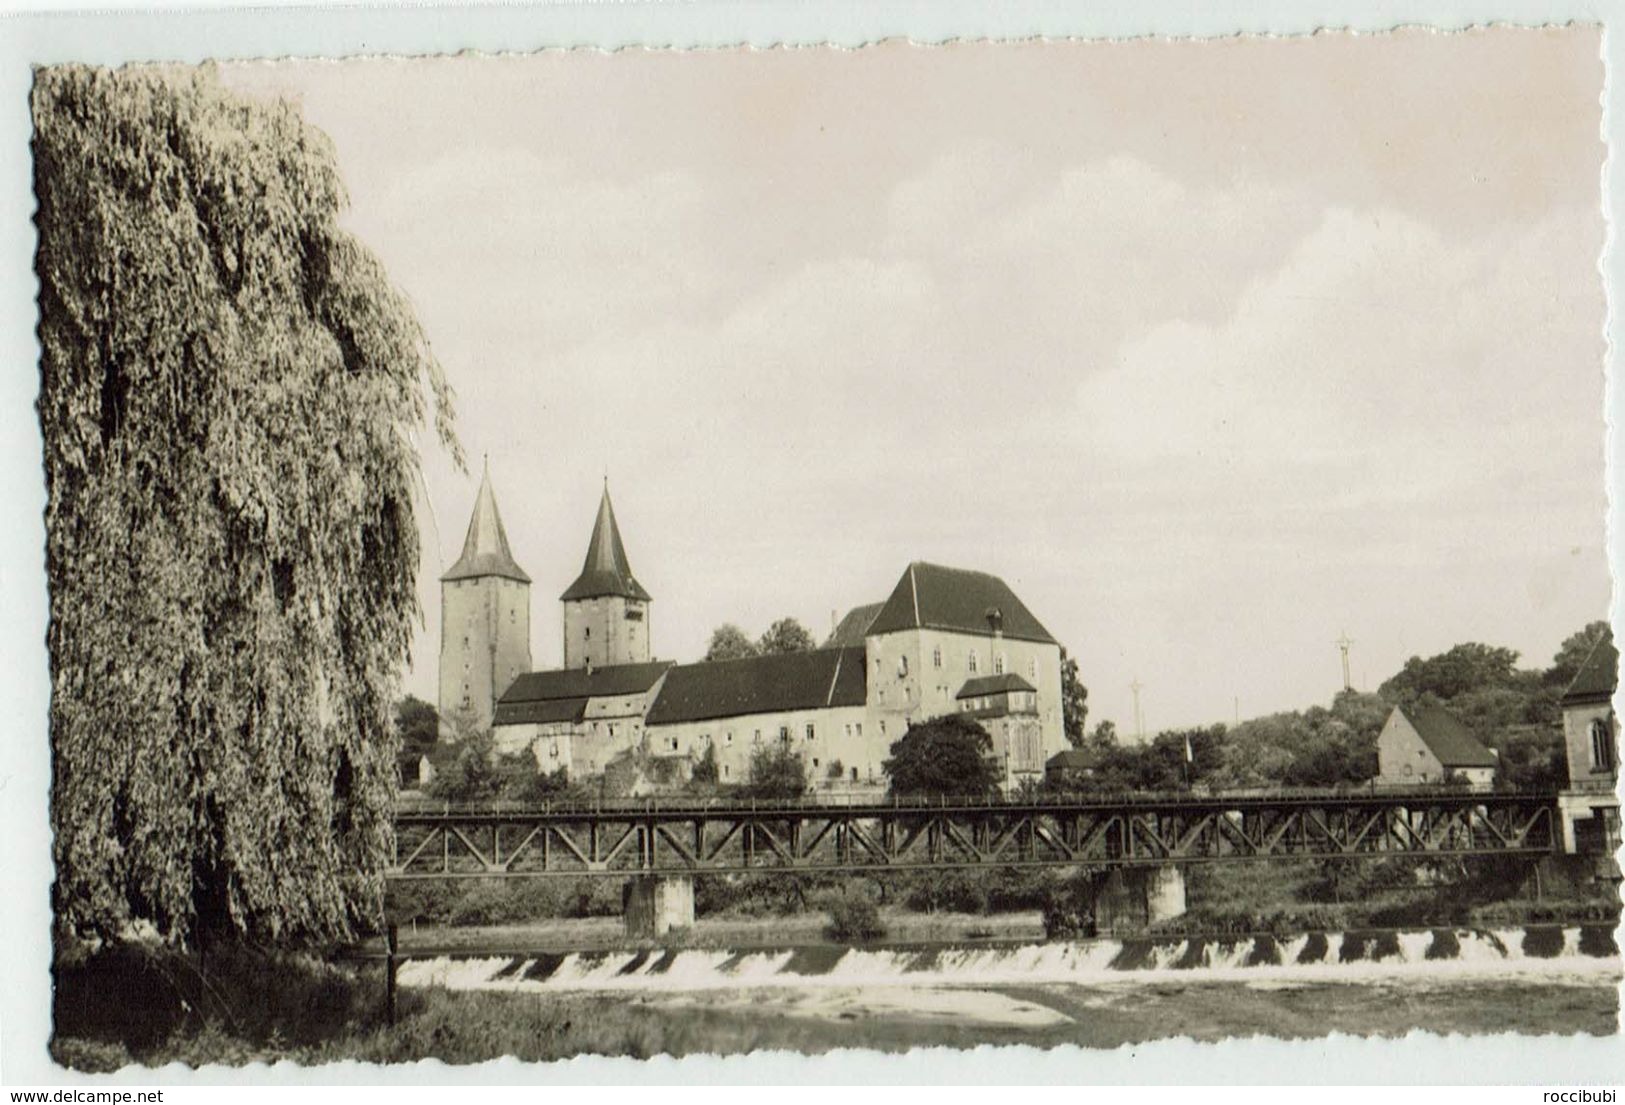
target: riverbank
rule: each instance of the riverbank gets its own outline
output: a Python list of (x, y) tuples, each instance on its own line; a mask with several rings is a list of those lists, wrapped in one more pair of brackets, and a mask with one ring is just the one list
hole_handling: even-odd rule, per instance
[(432, 1058), (457, 1066), (511, 1056), (525, 1062), (549, 1062), (584, 1054), (638, 1058), (790, 1050), (812, 1055), (852, 1047), (896, 1053), (919, 1047), (970, 1048), (985, 1045), (1115, 1047), (1177, 1037), (1209, 1041), (1258, 1035), (1286, 1039), (1319, 1038), (1331, 1033), (1395, 1038), (1417, 1030), (1441, 1035), (1498, 1033), (1611, 1035), (1618, 1030), (1618, 984), (1507, 980), (1446, 983), (1246, 985), (1166, 982), (1145, 986), (1087, 987), (1051, 986), (909, 991), (903, 996), (866, 990), (746, 991), (652, 995), (455, 993), (437, 989), (407, 996), (398, 1026), (353, 1025), (321, 1041), (302, 1042), (233, 1032), (217, 1022), (138, 1048), (84, 1038), (62, 1038), (52, 1045), (58, 1061), (86, 1071), (114, 1070), (126, 1064), (293, 1062), (306, 1066), (347, 1060), (391, 1064)]
[(1372, 931), (1242, 939), (1149, 937), (1081, 942), (921, 944), (853, 948), (823, 943), (770, 950), (683, 948), (597, 952), (410, 955), (399, 971), (398, 1024), (385, 1024), (381, 965), (345, 966), (299, 956), (230, 951), (200, 962), (158, 949), (127, 949), (58, 973), (56, 1058), (80, 1070), (110, 1070), (126, 1064), (371, 1061), (392, 1062), (431, 1058), (462, 1064), (505, 1056), (540, 1062), (575, 1055), (737, 1054), (770, 1047), (814, 1053), (847, 1046), (880, 1049), (1013, 1043), (1102, 1047), (1181, 1036), (1210, 1040), (1239, 1036), (1397, 1035), (1412, 1031), (1612, 1034), (1617, 1028), (1621, 963), (1611, 928), (1536, 926), (1521, 930)]

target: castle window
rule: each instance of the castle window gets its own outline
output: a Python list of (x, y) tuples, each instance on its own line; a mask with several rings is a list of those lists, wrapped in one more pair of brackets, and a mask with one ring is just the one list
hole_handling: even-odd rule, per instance
[(590, 627), (584, 627), (584, 639), (590, 640), (591, 632)]
[(779, 730), (779, 740), (783, 743), (788, 743), (791, 739), (791, 731), (789, 725), (782, 725)]
[(883, 736), (886, 732), (886, 722), (882, 719), (879, 724), (880, 724), (880, 731)]
[(1599, 718), (1590, 722), (1589, 731), (1593, 771), (1611, 771), (1615, 767), (1613, 734), (1608, 721)]
[(812, 741), (816, 739), (816, 731), (814, 723), (807, 723), (805, 727), (805, 736), (808, 741)]
[(943, 665), (943, 656), (941, 647), (939, 645), (933, 647), (933, 667), (940, 669)]
[(857, 767), (852, 767), (850, 770), (850, 778), (852, 782), (857, 782), (859, 779), (859, 771)]
[(724, 764), (722, 767), (722, 774), (724, 778), (729, 777), (730, 773), (730, 769), (729, 765)]
[(994, 660), (994, 669), (996, 674), (1004, 674), (1006, 665), (1004, 653), (999, 653)]
[(725, 744), (732, 744), (734, 735), (732, 731), (725, 731)]
[(677, 737), (674, 736), (669, 739), (669, 747), (671, 751), (677, 751), (679, 747), (679, 742)]
[(815, 757), (812, 762), (812, 766), (817, 769), (820, 765), (820, 761), (819, 758)]
[(856, 736), (862, 738), (862, 725), (860, 721), (855, 727)]
[(1035, 687), (1038, 676), (1038, 670), (1036, 658), (1030, 658), (1028, 668), (1030, 678), (1035, 682)]
[(899, 677), (907, 677), (909, 673), (908, 660), (907, 655), (899, 656)]
[(616, 727), (614, 723), (608, 723), (608, 736), (611, 738), (615, 737), (616, 733)]
[(971, 673), (977, 673), (979, 667), (977, 654), (975, 650), (969, 651), (967, 662), (967, 670)]
[(760, 744), (762, 735), (760, 728), (753, 731), (753, 743)]

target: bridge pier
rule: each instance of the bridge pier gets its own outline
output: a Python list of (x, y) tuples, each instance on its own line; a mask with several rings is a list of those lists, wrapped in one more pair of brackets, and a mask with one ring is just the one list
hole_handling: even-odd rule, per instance
[(688, 876), (668, 876), (638, 875), (629, 879), (623, 892), (623, 919), (628, 936), (643, 939), (654, 939), (693, 928), (695, 919), (693, 878)]
[(1095, 878), (1093, 910), (1096, 935), (1113, 935), (1139, 931), (1154, 923), (1182, 915), (1186, 909), (1185, 881), (1182, 872), (1176, 865), (1115, 868)]

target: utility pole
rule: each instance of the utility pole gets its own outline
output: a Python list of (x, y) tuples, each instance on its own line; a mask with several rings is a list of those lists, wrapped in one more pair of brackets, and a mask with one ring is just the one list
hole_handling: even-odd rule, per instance
[(1144, 736), (1143, 717), (1141, 709), (1140, 693), (1144, 686), (1136, 676), (1130, 685), (1134, 703), (1134, 717), (1136, 738), (1140, 743), (1144, 743)]
[(1343, 687), (1344, 692), (1353, 690), (1350, 672), (1350, 646), (1355, 642), (1347, 636), (1346, 630), (1340, 634), (1339, 638), (1335, 643), (1340, 650), (1342, 667)]

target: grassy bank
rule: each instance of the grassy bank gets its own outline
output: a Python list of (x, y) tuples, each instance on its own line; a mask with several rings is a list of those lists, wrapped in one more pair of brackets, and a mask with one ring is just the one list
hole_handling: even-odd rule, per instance
[(1488, 928), (1532, 924), (1603, 922), (1619, 918), (1618, 896), (1600, 893), (1589, 880), (1552, 870), (1538, 884), (1528, 861), (1488, 858), (1445, 860), (1423, 865), (1404, 858), (1282, 862), (1268, 864), (1192, 865), (1186, 869), (1187, 912), (1156, 927), (1165, 931), (1223, 933), (1261, 932), (1279, 934), (1371, 928), (1449, 926)]
[[(1191, 865), (1185, 866), (1187, 912), (1159, 927), (1180, 932), (1279, 934), (1369, 927), (1500, 926), (1534, 923), (1602, 922), (1618, 916), (1618, 899), (1600, 894), (1587, 880), (1550, 869), (1538, 883), (1530, 860), (1491, 857), (1418, 863), (1413, 857)], [(1088, 934), (1090, 874), (1051, 869), (890, 873), (884, 880), (858, 875), (703, 876), (695, 880), (697, 926), (688, 939), (697, 946), (756, 945), (820, 940), (832, 904), (858, 896), (876, 903), (892, 940), (1064, 937)], [(390, 911), (410, 940), (436, 947), (525, 946), (586, 950), (621, 945), (621, 883), (614, 880), (474, 880), (455, 884), (422, 883), (391, 889)]]
[[(383, 1024), (382, 970), (377, 964), (355, 967), (310, 956), (227, 947), (198, 956), (136, 946), (58, 962), (53, 1053), (62, 1064), (90, 1071), (169, 1063), (438, 1059), (460, 1064), (508, 1055), (541, 1061), (583, 1053), (635, 1056), (789, 1048), (811, 1051), (850, 1045), (901, 1049), (922, 1044), (1077, 1043), (1102, 1046), (1178, 1033), (1226, 1035), (1250, 1030), (1292, 1035), (1295, 1022), (1275, 1020), (1283, 999), (1233, 987), (1230, 994), (1191, 983), (1186, 1004), (1160, 998), (1168, 984), (1135, 986), (1143, 1004), (1042, 1031), (866, 1012), (862, 1028), (772, 1006), (770, 995), (739, 999), (402, 991), (399, 1025)], [(1433, 865), (1362, 860), (1187, 867), (1187, 912), (1159, 929), (1179, 933), (1282, 933), (1392, 927), (1496, 927), (1617, 919), (1618, 901), (1596, 896), (1584, 880), (1544, 879), (1536, 900), (1529, 865), (1498, 861)], [(1047, 872), (1000, 876), (974, 872), (901, 877), (881, 888), (866, 879), (773, 878), (701, 881), (698, 924), (678, 942), (694, 947), (741, 948), (825, 942), (825, 906), (841, 894), (871, 894), (888, 943), (961, 943), (979, 940), (1042, 941), (1053, 902), (1076, 903), (1086, 878)], [(401, 898), (393, 900), (405, 949), (596, 950), (626, 946), (616, 884), (516, 882), (440, 886), (403, 916)], [(1395, 990), (1388, 1003), (1408, 1010), (1400, 1020), (1382, 1021), (1370, 987), (1353, 989), (1315, 1023), (1317, 1036), (1343, 1017), (1347, 1031), (1384, 1032), (1419, 1027), (1442, 1031), (1612, 1031), (1618, 998), (1608, 986), (1599, 990), (1508, 982), (1484, 985), (1497, 997), (1466, 1020), (1442, 995)], [(1511, 1002), (1503, 995), (1522, 986), (1529, 994)]]
[[(61, 1006), (52, 1052), (59, 1063), (84, 1071), (111, 1071), (131, 1063), (152, 1066), (294, 1062), (305, 1066), (350, 1060), (391, 1063), (431, 1059), (461, 1065), (506, 1057), (539, 1063), (585, 1054), (638, 1058), (788, 1049), (814, 1054), (852, 1046), (895, 1052), (923, 1046), (1004, 1045), (1110, 1047), (1177, 1036), (1213, 1040), (1236, 1036), (1317, 1037), (1330, 1032), (1395, 1036), (1412, 1031), (1612, 1034), (1617, 1026), (1618, 992), (1612, 982), (1582, 985), (1506, 980), (1435, 985), (1318, 983), (1263, 989), (1219, 983), (1160, 981), (1100, 987), (991, 987), (982, 992), (953, 991), (953, 1014), (945, 1015), (931, 993), (777, 989), (609, 995), (402, 991), (398, 1025), (383, 1024), (378, 973), (338, 969), (298, 957), (238, 954), (205, 970), (212, 997), (201, 995), (194, 964), (107, 965), (69, 982), (69, 989), (90, 985), (100, 994), (129, 992), (120, 987), (143, 984), (155, 1002), (140, 1025), (97, 1023)], [(982, 1012), (988, 1006), (1042, 1011), (1039, 1024), (1014, 1025)], [(179, 982), (188, 1000), (151, 985), (151, 971)]]

